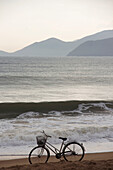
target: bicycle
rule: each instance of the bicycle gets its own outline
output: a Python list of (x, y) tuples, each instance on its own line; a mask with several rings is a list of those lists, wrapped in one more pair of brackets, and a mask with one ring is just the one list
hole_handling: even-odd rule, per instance
[(43, 131), (44, 132), (42, 132), (44, 136), (38, 136), (36, 137), (38, 146), (35, 147), (30, 151), (29, 156), (29, 162), (30, 164), (37, 163), (47, 163), (48, 160), (50, 156), (50, 151), (48, 150), (50, 150), (55, 154), (57, 159), (59, 159), (63, 156), (66, 161), (81, 161), (83, 159), (85, 152), (85, 150), (83, 144), (81, 144), (75, 141), (71, 142), (66, 143), (68, 144), (63, 143), (67, 140), (67, 138), (61, 137), (58, 138), (62, 140), (62, 142), (60, 148), (61, 149), (58, 149), (54, 146), (48, 142), (47, 143), (47, 138), (52, 137), (48, 135)]

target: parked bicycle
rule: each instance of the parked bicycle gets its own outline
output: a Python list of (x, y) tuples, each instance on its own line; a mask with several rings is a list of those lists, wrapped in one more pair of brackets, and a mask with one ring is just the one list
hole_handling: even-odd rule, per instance
[(30, 151), (29, 156), (29, 162), (30, 164), (37, 163), (47, 163), (48, 160), (50, 156), (50, 151), (51, 151), (55, 154), (57, 159), (59, 159), (63, 156), (66, 161), (81, 161), (83, 159), (85, 152), (85, 150), (83, 144), (81, 144), (75, 141), (71, 142), (69, 142), (65, 144), (65, 142), (67, 139), (68, 138), (60, 137), (58, 138), (62, 140), (62, 141), (60, 149), (58, 149), (50, 143), (48, 142), (47, 141), (48, 138), (51, 138), (51, 136), (47, 135), (43, 130), (43, 136), (38, 136), (36, 137), (38, 146), (35, 147)]

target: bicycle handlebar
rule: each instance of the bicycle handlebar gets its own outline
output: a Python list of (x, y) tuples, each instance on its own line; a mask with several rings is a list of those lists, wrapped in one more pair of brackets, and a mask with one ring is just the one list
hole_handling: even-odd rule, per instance
[(44, 135), (48, 138), (49, 136), (51, 139), (51, 136), (46, 134), (44, 130), (41, 132), (45, 134)]

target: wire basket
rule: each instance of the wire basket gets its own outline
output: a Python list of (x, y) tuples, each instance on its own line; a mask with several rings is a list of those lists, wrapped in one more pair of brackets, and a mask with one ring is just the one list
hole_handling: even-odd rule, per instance
[(38, 146), (44, 146), (46, 142), (47, 138), (46, 140), (46, 137), (42, 136), (36, 136), (36, 138)]

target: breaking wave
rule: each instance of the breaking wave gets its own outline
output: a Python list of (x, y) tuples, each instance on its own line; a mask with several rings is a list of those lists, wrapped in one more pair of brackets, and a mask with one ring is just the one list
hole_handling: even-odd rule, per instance
[(33, 103), (0, 103), (0, 118), (6, 119), (9, 118), (16, 118), (14, 117), (23, 118), (36, 118), (50, 116), (63, 116), (61, 115), (70, 116), (74, 116), (82, 114), (88, 114), (99, 113), (97, 114), (113, 113), (113, 102), (93, 101), (62, 101), (60, 102), (51, 102)]

